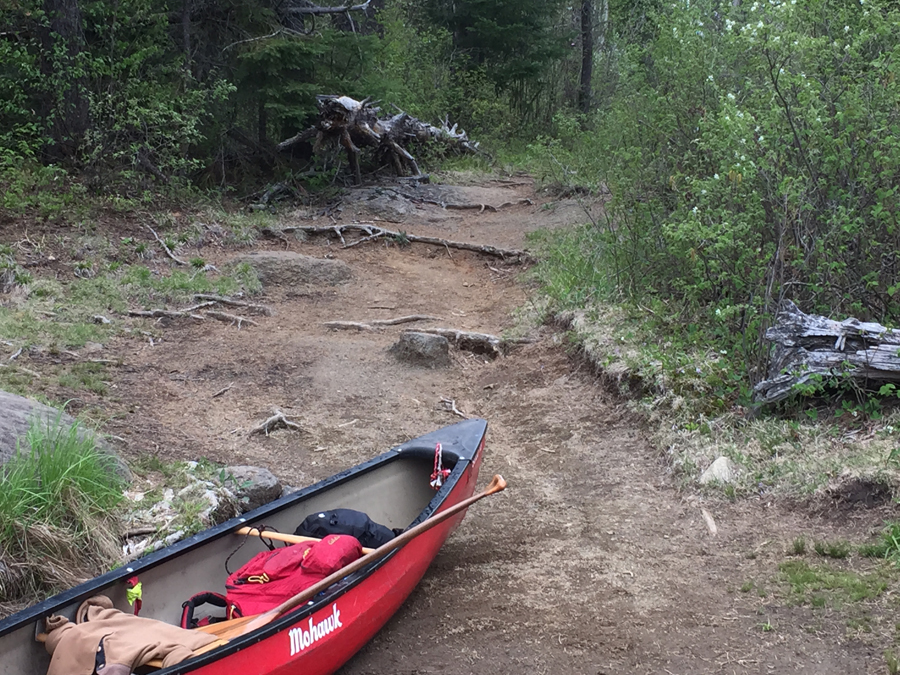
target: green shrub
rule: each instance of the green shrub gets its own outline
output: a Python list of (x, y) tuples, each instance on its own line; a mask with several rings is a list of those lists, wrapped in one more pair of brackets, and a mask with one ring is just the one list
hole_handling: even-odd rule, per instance
[(680, 321), (701, 325), (706, 339), (720, 340), (753, 381), (764, 375), (767, 353), (763, 334), (782, 298), (792, 299), (807, 311), (891, 322), (900, 321), (900, 222), (900, 109), (896, 105), (900, 90), (895, 74), (900, 65), (900, 8), (887, 0), (742, 3), (737, 7), (706, 0), (661, 9), (653, 18), (657, 31), (653, 41), (623, 50), (618, 91), (587, 133), (573, 122), (558, 124), (559, 138), (532, 146), (533, 155), (545, 178), (594, 187), (605, 185), (613, 196), (607, 208), (613, 225), (587, 228), (580, 233), (586, 257), (598, 257), (573, 283), (582, 287), (576, 296), (610, 292), (608, 283), (597, 283), (597, 268), (618, 292), (646, 304), (651, 297), (676, 302)]

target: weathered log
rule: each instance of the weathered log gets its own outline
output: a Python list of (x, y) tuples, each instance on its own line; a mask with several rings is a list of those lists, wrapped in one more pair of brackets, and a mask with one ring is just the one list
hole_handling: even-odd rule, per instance
[(826, 379), (833, 376), (849, 377), (862, 388), (867, 389), (886, 383), (900, 383), (900, 330), (891, 330), (879, 324), (850, 318), (840, 322), (819, 316), (805, 314), (791, 302), (786, 301), (776, 318), (776, 324), (767, 330), (766, 338), (775, 344), (768, 371), (768, 378), (754, 386), (753, 396), (756, 402), (763, 404), (773, 403), (791, 397), (800, 386), (820, 377)]
[(279, 144), (277, 149), (284, 150), (299, 142), (311, 140), (315, 136), (314, 151), (319, 152), (328, 145), (338, 144), (345, 149), (357, 183), (361, 183), (359, 156), (362, 148), (372, 148), (391, 163), (399, 177), (410, 173), (415, 177), (421, 177), (421, 172), (414, 157), (405, 146), (412, 141), (422, 142), (434, 141), (458, 152), (475, 153), (479, 151), (478, 143), (471, 141), (463, 130), (458, 130), (455, 124), (451, 127), (446, 119), (440, 127), (423, 122), (403, 111), (391, 117), (379, 117), (381, 109), (367, 99), (361, 101), (345, 96), (316, 96), (320, 119), (314, 126)]

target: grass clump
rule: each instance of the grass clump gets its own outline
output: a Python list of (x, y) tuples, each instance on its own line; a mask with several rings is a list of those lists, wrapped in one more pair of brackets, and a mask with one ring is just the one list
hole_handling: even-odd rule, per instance
[(859, 602), (876, 598), (884, 593), (888, 587), (886, 576), (878, 572), (863, 574), (848, 570), (836, 569), (827, 565), (812, 566), (801, 560), (791, 560), (780, 563), (779, 570), (781, 580), (787, 583), (795, 600), (800, 603), (808, 603), (815, 607), (822, 607), (828, 604), (841, 605), (847, 602)]
[(835, 559), (843, 559), (848, 557), (851, 551), (851, 547), (849, 543), (845, 541), (840, 540), (832, 542), (823, 541), (814, 543), (814, 549), (817, 554), (823, 557), (827, 557)]
[(876, 543), (861, 545), (858, 550), (861, 555), (866, 557), (888, 559), (892, 560), (896, 563), (900, 564), (900, 523), (896, 522), (892, 522), (887, 524)]
[(71, 426), (64, 424), (61, 413), (54, 419), (35, 420), (31, 424), (25, 439), (0, 476), (0, 549), (6, 573), (0, 580), (0, 609), (11, 609), (21, 602), (29, 603), (85, 580), (115, 565), (121, 556), (112, 510), (121, 502), (123, 483), (114, 458), (98, 450), (91, 434), (85, 432), (77, 423)]

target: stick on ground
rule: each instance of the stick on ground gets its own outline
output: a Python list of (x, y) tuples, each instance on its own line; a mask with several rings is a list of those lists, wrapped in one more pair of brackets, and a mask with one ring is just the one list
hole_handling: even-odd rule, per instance
[(147, 229), (149, 230), (156, 240), (162, 247), (167, 255), (169, 257), (178, 264), (183, 266), (187, 266), (189, 264), (176, 256), (173, 252), (151, 227), (148, 225), (146, 225)]
[(233, 324), (237, 324), (238, 329), (241, 329), (243, 322), (253, 326), (258, 326), (259, 324), (251, 319), (224, 312), (216, 311), (207, 311), (206, 315), (217, 320)]
[(276, 409), (273, 415), (260, 424), (250, 430), (247, 435), (260, 434), (265, 434), (267, 437), (271, 431), (282, 427), (297, 430), (301, 429), (300, 425), (287, 419), (284, 413)]

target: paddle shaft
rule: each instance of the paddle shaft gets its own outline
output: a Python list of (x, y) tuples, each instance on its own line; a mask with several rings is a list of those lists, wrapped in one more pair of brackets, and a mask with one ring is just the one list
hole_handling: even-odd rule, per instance
[[(317, 538), (297, 535), (285, 534), (267, 530), (260, 533), (259, 529), (248, 527), (242, 527), (234, 533), (238, 535), (244, 535), (259, 536), (264, 539), (269, 539), (294, 544), (306, 542), (316, 542), (321, 540)], [(368, 554), (376, 549), (363, 547), (362, 550), (363, 554)]]
[[(232, 620), (225, 627), (221, 624), (213, 624), (207, 632), (212, 632), (224, 639), (233, 639), (269, 624), (283, 614), (307, 602), (326, 589), (351, 574), (384, 557), (394, 550), (403, 546), (415, 538), (460, 513), (479, 500), (506, 489), (506, 481), (499, 475), (495, 475), (485, 491), (460, 502), (444, 511), (434, 515), (371, 552), (365, 555), (306, 589), (269, 611), (259, 615)], [(221, 632), (216, 627), (225, 628)]]

